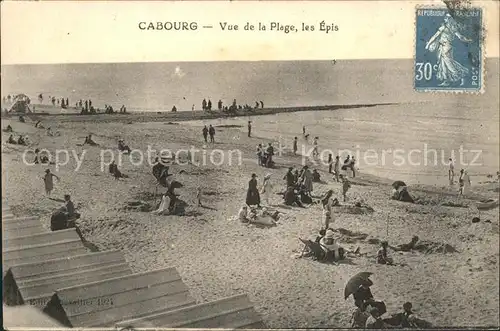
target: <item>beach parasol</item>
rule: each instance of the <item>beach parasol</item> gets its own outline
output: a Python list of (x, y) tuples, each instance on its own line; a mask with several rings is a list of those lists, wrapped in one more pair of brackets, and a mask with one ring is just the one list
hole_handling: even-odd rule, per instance
[(350, 295), (355, 293), (361, 285), (372, 286), (373, 282), (368, 278), (374, 273), (368, 272), (360, 272), (351, 278), (346, 285), (345, 289), (344, 294), (345, 299), (347, 299)]
[(406, 183), (405, 183), (402, 181), (395, 181), (392, 185), (392, 187), (396, 190), (397, 190), (401, 187), (403, 186), (407, 186)]

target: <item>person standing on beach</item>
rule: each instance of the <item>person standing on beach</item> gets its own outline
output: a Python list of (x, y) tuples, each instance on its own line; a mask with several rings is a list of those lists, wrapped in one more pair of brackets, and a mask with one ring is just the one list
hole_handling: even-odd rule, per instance
[(352, 172), (352, 176), (354, 179), (356, 175), (355, 168), (355, 161), (356, 161), (354, 157), (354, 155), (351, 159), (350, 164), (350, 168)]
[(270, 168), (273, 166), (274, 162), (273, 163), (274, 148), (271, 142), (270, 143), (269, 141), (268, 146), (266, 149), (266, 162), (265, 166), (269, 168)]
[(210, 99), (209, 98), (207, 105), (207, 110), (210, 111), (211, 111), (212, 105), (212, 103)]
[(312, 174), (307, 165), (306, 164), (303, 168), (303, 171), (301, 177), (301, 182), (304, 187), (305, 192), (310, 194), (313, 190), (313, 187)]
[(450, 185), (453, 185), (454, 183), (454, 175), (455, 177), (454, 170), (454, 163), (452, 159), (453, 158), (449, 158), (449, 168), (448, 172)]
[(334, 169), (335, 175), (334, 173), (335, 179), (338, 183), (340, 181), (339, 177), (340, 173), (340, 156), (337, 155), (335, 159)]
[(195, 111), (195, 105), (193, 103), (192, 107), (192, 111)]
[(251, 131), (252, 127), (251, 123), (253, 122), (249, 121), (248, 122), (248, 137), (251, 137)]
[(264, 104), (263, 101), (260, 101), (261, 108), (263, 109), (264, 108)]
[(267, 205), (270, 205), (269, 201), (272, 193), (272, 184), (270, 180), (271, 176), (271, 174), (269, 173), (265, 175), (262, 188), (261, 193), (264, 197)]
[(295, 155), (297, 154), (298, 146), (298, 138), (296, 137), (294, 137), (293, 146), (293, 154)]
[(463, 169), (460, 170), (459, 185), (459, 195), (461, 195), (461, 196), (465, 194), (468, 188), (471, 184), (470, 178), (467, 172)]
[(342, 189), (343, 201), (346, 202), (347, 198), (346, 194), (351, 187), (351, 186), (350, 182), (346, 176), (342, 175), (340, 175), (340, 178), (342, 182)]
[(46, 169), (44, 177), (42, 179), (44, 180), (45, 188), (45, 189), (47, 196), (50, 196), (51, 192), (52, 192), (54, 187), (53, 178), (54, 176), (59, 182), (60, 178), (58, 176), (52, 173), (51, 173), (50, 169)]
[(286, 174), (283, 178), (285, 181), (286, 179), (286, 187), (294, 187), (296, 182), (295, 176), (293, 173), (293, 167), (289, 167), (289, 168)]
[(329, 170), (328, 169), (329, 174), (332, 174), (333, 162), (333, 158), (331, 152), (328, 156), (328, 160)]
[(203, 99), (202, 104), (202, 109), (204, 112), (207, 108), (207, 104), (206, 99)]
[(320, 138), (316, 137), (315, 137), (313, 141), (313, 150), (312, 154), (313, 158), (317, 158), (319, 156), (318, 147), (318, 139)]
[(203, 129), (202, 130), (203, 135), (204, 139), (204, 140), (207, 144), (208, 140), (207, 142), (208, 131), (209, 131), (206, 125), (205, 125)]
[(251, 179), (248, 184), (248, 188), (247, 192), (246, 203), (248, 206), (257, 205), (259, 209), (260, 207), (260, 196), (259, 192), (257, 188), (257, 181), (256, 179), (257, 175), (252, 173), (251, 178)]
[(218, 103), (218, 109), (220, 112), (223, 108), (223, 104), (222, 100), (219, 100)]
[(304, 125), (302, 128), (303, 135), (305, 136), (306, 132), (306, 128)]
[(214, 138), (215, 134), (215, 130), (212, 125), (209, 125), (209, 129), (210, 141), (211, 143), (215, 143), (215, 139)]

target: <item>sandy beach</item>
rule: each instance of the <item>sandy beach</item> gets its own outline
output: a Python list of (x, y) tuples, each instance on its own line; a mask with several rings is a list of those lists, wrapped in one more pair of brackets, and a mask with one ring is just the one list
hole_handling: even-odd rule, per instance
[[(410, 185), (410, 192), (419, 199), (416, 205), (390, 200), (390, 182), (401, 178), (381, 178), (364, 171), (362, 166), (348, 197), (347, 206), (359, 200), (372, 207), (374, 212), (358, 213), (357, 208), (335, 208), (333, 228), (345, 229), (358, 234), (345, 234), (339, 238), (341, 245), (351, 249), (359, 246), (362, 252), (368, 254), (337, 265), (319, 263), (306, 258), (294, 258), (303, 248), (298, 238), (314, 239), (319, 229), (322, 211), (318, 204), (304, 209), (283, 206), (279, 193), (285, 189), (283, 177), (289, 166), (300, 167), (301, 158), (285, 152), (276, 159), (276, 168), (269, 169), (257, 166), (255, 152), (256, 144), (279, 139), (256, 129), (255, 137), (247, 138), (246, 127), (228, 125), (231, 121), (211, 119), (217, 131), (215, 145), (207, 144), (205, 150), (241, 150), (242, 164), (172, 165), (171, 170), (184, 187), (177, 191), (186, 204), (184, 216), (157, 216), (148, 212), (159, 203), (155, 179), (147, 162), (139, 163), (138, 154), (124, 157), (119, 169), (130, 178), (115, 180), (102, 165), (102, 149), (110, 149), (117, 158), (116, 142), (121, 137), (131, 148), (146, 151), (150, 148), (176, 150), (193, 146), (202, 149), (201, 127), (197, 124), (159, 117), (146, 120), (141, 114), (87, 117), (71, 116), (40, 117), (45, 125), (60, 132), (60, 136), (49, 137), (44, 130), (34, 128), (36, 116), (21, 123), (15, 118), (2, 118), (2, 129), (11, 124), (16, 134), (29, 135), (30, 145), (27, 149), (67, 150), (84, 156), (79, 169), (73, 157), (56, 171), (55, 166), (27, 165), (23, 160), (25, 146), (2, 145), (2, 199), (6, 199), (13, 213), (40, 216), (46, 227), (50, 225), (50, 213), (61, 204), (44, 196), (42, 176), (47, 166), (62, 179), (55, 183), (54, 198), (70, 194), (82, 216), (78, 224), (86, 239), (101, 249), (121, 249), (136, 272), (175, 265), (196, 300), (205, 301), (246, 292), (270, 328), (317, 327), (349, 327), (352, 308), (352, 298), (344, 300), (343, 291), (347, 280), (358, 271), (374, 272), (372, 292), (376, 298), (385, 302), (389, 313), (399, 312), (404, 301), (412, 302), (416, 314), (438, 326), (498, 326), (499, 307), (499, 224), (498, 209), (480, 213), (480, 223), (471, 223), (472, 218), (478, 215), (474, 199), (498, 197), (498, 182), (494, 171), (474, 177), (472, 193), (465, 198), (456, 197), (457, 187)], [(234, 218), (245, 199), (248, 182), (251, 173), (256, 173), (260, 185), (265, 174), (269, 172), (274, 186), (270, 208), (278, 210), (282, 215), (277, 227), (265, 228), (242, 224)], [(457, 253), (390, 253), (395, 260), (408, 266), (376, 265), (374, 256), (378, 248), (377, 240), (388, 240), (391, 245), (409, 242), (413, 235), (418, 235), (421, 239), (450, 245)], [(324, 183), (315, 183), (313, 195), (317, 197), (331, 188), (340, 199), (341, 188), (321, 166), (320, 170)], [(89, 132), (100, 147), (77, 146)], [(197, 187), (202, 187), (204, 207), (196, 207), (195, 194)], [(34, 156), (27, 152), (26, 158), (30, 163)], [(262, 117), (254, 116), (252, 120), (258, 124)], [(9, 135), (2, 131), (2, 143)]]

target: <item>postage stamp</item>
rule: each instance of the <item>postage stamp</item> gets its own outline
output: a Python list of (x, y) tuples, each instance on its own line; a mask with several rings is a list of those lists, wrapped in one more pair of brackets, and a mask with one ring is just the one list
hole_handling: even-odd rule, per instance
[(416, 9), (416, 31), (414, 81), (414, 86), (417, 91), (445, 91), (468, 92), (481, 92), (483, 88), (483, 20), (482, 8), (473, 7), (451, 10), (447, 8), (421, 7)]

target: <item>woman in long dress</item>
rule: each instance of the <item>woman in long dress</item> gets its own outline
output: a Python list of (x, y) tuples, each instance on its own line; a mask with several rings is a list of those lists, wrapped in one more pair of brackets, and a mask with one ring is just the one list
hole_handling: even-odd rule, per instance
[(304, 187), (306, 192), (309, 193), (313, 191), (313, 187), (312, 174), (307, 165), (305, 167), (304, 165), (303, 172), (301, 177), (301, 181)]
[(257, 188), (257, 182), (256, 178), (257, 176), (256, 174), (252, 174), (251, 179), (248, 184), (248, 188), (247, 192), (246, 203), (249, 206), (256, 205), (260, 208), (260, 196), (259, 192)]
[(463, 78), (469, 73), (469, 69), (464, 66), (454, 59), (453, 52), (453, 42), (457, 37), (460, 41), (468, 43), (472, 41), (472, 40), (462, 35), (459, 30), (459, 24), (448, 14), (445, 15), (444, 21), (437, 31), (426, 44), (425, 49), (437, 53), (437, 79), (443, 82), (439, 86), (444, 86), (461, 81), (463, 85)]
[(50, 196), (51, 193), (54, 187), (53, 178), (54, 176), (59, 182), (60, 178), (58, 176), (52, 173), (51, 173), (50, 169), (46, 169), (45, 174), (43, 178), (45, 186), (45, 190), (47, 195)]
[(272, 193), (272, 184), (270, 180), (271, 176), (271, 174), (267, 173), (269, 174), (266, 174), (263, 180), (263, 184), (262, 188), (261, 193), (264, 197), (267, 205), (271, 204), (269, 203), (270, 197)]

